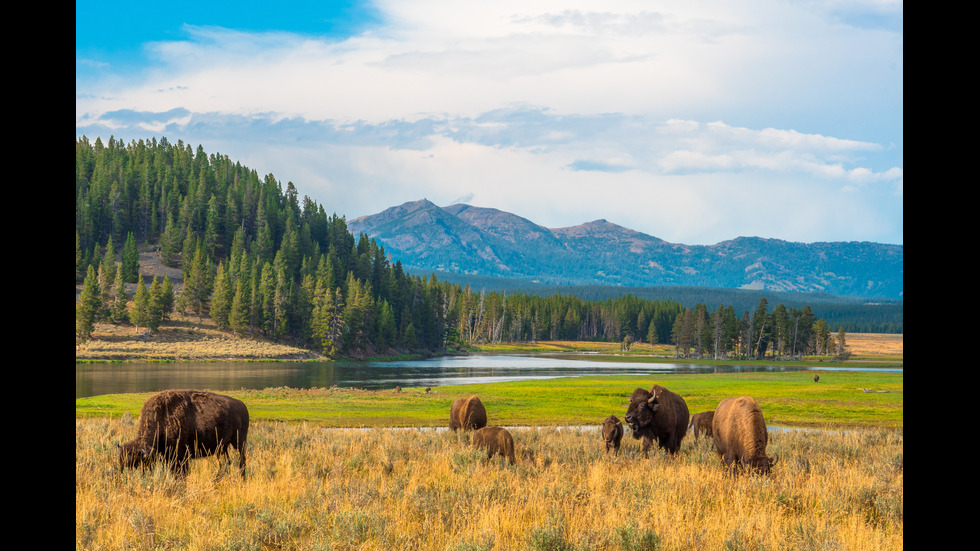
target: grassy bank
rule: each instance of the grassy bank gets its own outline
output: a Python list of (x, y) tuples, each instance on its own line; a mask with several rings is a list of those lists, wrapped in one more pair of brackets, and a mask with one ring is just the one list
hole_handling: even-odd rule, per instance
[(326, 430), (316, 424), (255, 421), (249, 433), (248, 478), (219, 473), (215, 459), (194, 460), (187, 481), (176, 481), (162, 469), (120, 472), (114, 467), (116, 442), (130, 437), (136, 428), (131, 417), (76, 418), (76, 549), (410, 549), (421, 550), (620, 550), (817, 549), (882, 550), (903, 549), (903, 437), (900, 430), (862, 429), (845, 432), (773, 432), (768, 451), (780, 458), (770, 477), (733, 476), (724, 472), (707, 439), (685, 439), (678, 455), (669, 458), (656, 449), (644, 460), (637, 442), (628, 439), (619, 457), (606, 456), (597, 430), (513, 429), (519, 464), (511, 467), (496, 459), (489, 462), (468, 444), (468, 435), (446, 431)]
[[(903, 374), (853, 371), (833, 372), (822, 371), (820, 383), (813, 383), (813, 371), (701, 374), (666, 374), (653, 377), (629, 375), (582, 377), (436, 387), (428, 394), (422, 388), (405, 389), (401, 392), (330, 388), (305, 390), (284, 388), (224, 392), (243, 400), (249, 408), (251, 419), (277, 421), (306, 421), (328, 427), (446, 426), (451, 401), (461, 395), (478, 394), (488, 409), (491, 424), (511, 426), (596, 425), (612, 412), (622, 417), (628, 395), (637, 387), (649, 388), (654, 383), (662, 384), (684, 397), (692, 413), (712, 409), (725, 397), (751, 395), (760, 403), (768, 424), (801, 427), (903, 427), (903, 392)], [(150, 393), (95, 396), (76, 400), (76, 417), (136, 415)], [(861, 388), (889, 392), (864, 392)]]

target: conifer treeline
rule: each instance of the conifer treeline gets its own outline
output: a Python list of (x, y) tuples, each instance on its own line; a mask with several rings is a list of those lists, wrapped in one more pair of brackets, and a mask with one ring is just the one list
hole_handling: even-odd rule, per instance
[[(107, 142), (76, 139), (76, 282), (85, 282), (76, 312), (76, 327), (93, 321), (130, 322), (153, 329), (176, 306), (189, 315), (209, 316), (218, 327), (243, 335), (261, 335), (279, 341), (293, 341), (328, 355), (384, 354), (394, 349), (439, 351), (479, 342), (591, 339), (595, 340), (675, 342), (681, 354), (719, 357), (788, 354), (827, 350), (821, 327), (807, 307), (800, 311), (778, 307), (769, 313), (764, 298), (755, 314), (736, 316), (731, 307), (708, 313), (702, 304), (686, 309), (675, 301), (644, 300), (630, 296), (590, 301), (558, 294), (545, 297), (524, 294), (474, 293), (469, 287), (405, 273), (399, 260), (392, 263), (378, 243), (362, 234), (355, 239), (342, 216), (331, 215), (288, 181), (285, 191), (271, 173), (264, 177), (225, 156), (205, 153), (203, 148), (161, 140), (123, 142), (110, 138)], [(183, 278), (179, 296), (175, 297), (169, 279), (146, 284), (139, 274), (137, 244), (158, 248), (164, 265), (181, 268)], [(127, 297), (124, 283), (138, 283), (135, 296)]]

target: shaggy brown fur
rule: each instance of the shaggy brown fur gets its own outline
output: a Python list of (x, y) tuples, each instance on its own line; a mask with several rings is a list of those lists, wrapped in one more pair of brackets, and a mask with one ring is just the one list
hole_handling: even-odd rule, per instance
[(768, 441), (768, 433), (760, 407), (754, 399), (748, 396), (724, 399), (715, 410), (712, 426), (713, 438), (715, 449), (725, 465), (730, 468), (738, 464), (750, 470), (764, 474), (768, 474), (771, 468), (776, 462), (775, 458), (771, 459), (765, 454)]
[(702, 433), (708, 436), (712, 436), (712, 422), (714, 411), (707, 411), (695, 414), (691, 416), (691, 420), (689, 424), (689, 428), (693, 428), (693, 435), (695, 438), (699, 437)]
[(655, 439), (658, 443), (659, 447), (674, 455), (679, 448), (688, 426), (689, 412), (686, 402), (678, 395), (659, 385), (655, 385), (649, 392), (638, 387), (631, 396), (625, 420), (632, 430), (632, 437), (639, 440), (642, 436), (644, 457), (648, 457), (648, 453)]
[(191, 390), (166, 390), (151, 397), (145, 402), (140, 413), (137, 437), (121, 445), (119, 459), (120, 469), (142, 467), (151, 463), (158, 458), (162, 458), (174, 474), (180, 476), (187, 475), (189, 459), (213, 455), (224, 456), (230, 465), (228, 446), (236, 448), (239, 453), (239, 472), (245, 476), (247, 434), (249, 422), (248, 410), (243, 402), (231, 397), (207, 392)]
[(485, 407), (476, 395), (464, 398), (458, 398), (452, 403), (451, 407), (449, 428), (454, 432), (458, 429), (469, 430), (476, 430), (487, 426), (487, 413)]
[(495, 454), (502, 456), (513, 466), (516, 462), (514, 443), (512, 436), (505, 428), (494, 426), (477, 429), (472, 436), (471, 443), (478, 448), (487, 449), (487, 459), (489, 460)]
[(611, 449), (618, 455), (622, 438), (624, 431), (623, 427), (619, 419), (615, 415), (610, 415), (601, 425), (602, 434), (605, 444), (607, 455)]

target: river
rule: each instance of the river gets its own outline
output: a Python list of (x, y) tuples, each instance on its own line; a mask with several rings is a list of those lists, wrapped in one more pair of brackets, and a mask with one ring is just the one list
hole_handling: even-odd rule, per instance
[[(404, 388), (591, 375), (647, 375), (671, 373), (699, 373), (814, 370), (831, 370), (844, 368), (799, 367), (767, 363), (756, 365), (621, 362), (591, 358), (587, 355), (570, 356), (500, 355), (452, 356), (399, 361), (249, 362), (114, 363), (76, 363), (76, 398), (117, 393), (150, 392), (173, 388), (192, 388), (222, 391), (276, 387), (306, 388), (351, 387), (373, 390), (394, 388), (400, 386)], [(902, 368), (873, 368), (880, 371), (902, 372)]]

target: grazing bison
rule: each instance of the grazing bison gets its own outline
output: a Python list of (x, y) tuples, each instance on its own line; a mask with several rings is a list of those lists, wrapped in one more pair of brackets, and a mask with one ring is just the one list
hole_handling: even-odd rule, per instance
[(486, 449), (488, 461), (495, 454), (502, 456), (513, 466), (516, 462), (515, 451), (513, 439), (509, 432), (505, 428), (494, 426), (480, 428), (475, 431), (472, 436), (471, 443), (478, 448)]
[(689, 424), (689, 428), (693, 428), (693, 434), (695, 438), (699, 437), (702, 433), (708, 436), (712, 436), (712, 422), (714, 411), (707, 411), (695, 414), (691, 416), (691, 420)]
[(813, 378), (814, 382), (818, 382), (819, 380), (819, 375), (817, 374), (815, 374)]
[(619, 419), (615, 415), (611, 415), (601, 424), (602, 435), (605, 442), (606, 454), (612, 449), (618, 455), (622, 438), (624, 431), (623, 427)]
[(458, 398), (452, 403), (451, 407), (449, 428), (454, 432), (458, 429), (469, 430), (476, 430), (487, 426), (487, 415), (485, 407), (476, 395), (465, 398)]
[(659, 385), (654, 385), (650, 392), (638, 387), (632, 394), (625, 418), (626, 423), (631, 427), (633, 438), (638, 439), (642, 437), (644, 457), (648, 457), (648, 453), (653, 441), (657, 440), (659, 446), (671, 454), (677, 453), (688, 426), (689, 412), (686, 402), (678, 395)]
[(713, 417), (712, 430), (715, 449), (726, 466), (730, 468), (737, 464), (762, 474), (768, 474), (771, 468), (776, 462), (775, 458), (771, 459), (765, 454), (768, 441), (767, 430), (760, 407), (753, 398), (745, 396), (723, 400), (716, 409)]
[(224, 456), (230, 464), (228, 447), (233, 445), (239, 452), (239, 472), (245, 477), (247, 435), (249, 422), (249, 415), (245, 404), (238, 399), (209, 392), (190, 390), (165, 390), (151, 397), (145, 402), (140, 413), (137, 437), (119, 446), (120, 469), (142, 467), (161, 457), (174, 474), (180, 476), (187, 475), (189, 459), (213, 455)]

